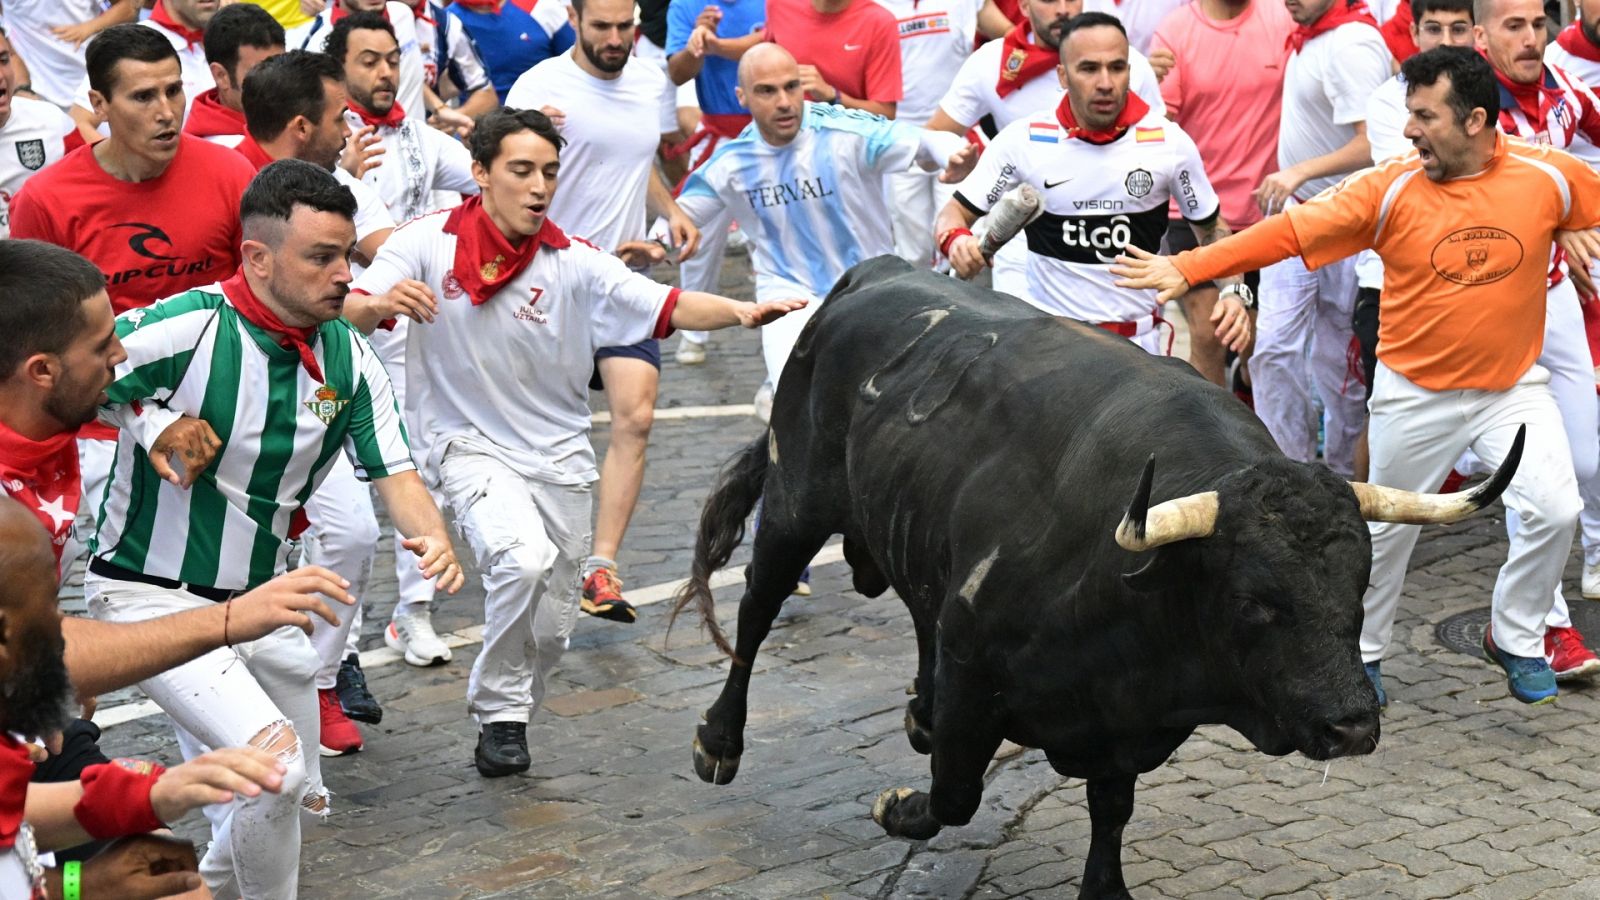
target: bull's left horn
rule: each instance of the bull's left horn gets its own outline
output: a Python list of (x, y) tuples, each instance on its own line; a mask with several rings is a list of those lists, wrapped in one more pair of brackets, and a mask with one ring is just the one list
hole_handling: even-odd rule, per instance
[(1416, 492), (1352, 481), (1351, 486), (1359, 502), (1362, 515), (1367, 521), (1412, 524), (1450, 524), (1465, 518), (1494, 502), (1508, 485), (1519, 465), (1523, 453), (1526, 425), (1519, 428), (1511, 448), (1504, 461), (1489, 480), (1471, 491), (1446, 494)]
[(1218, 494), (1212, 491), (1183, 496), (1149, 507), (1155, 460), (1153, 453), (1146, 464), (1136, 493), (1115, 535), (1118, 544), (1129, 551), (1140, 552), (1178, 541), (1209, 536), (1214, 532), (1218, 511)]

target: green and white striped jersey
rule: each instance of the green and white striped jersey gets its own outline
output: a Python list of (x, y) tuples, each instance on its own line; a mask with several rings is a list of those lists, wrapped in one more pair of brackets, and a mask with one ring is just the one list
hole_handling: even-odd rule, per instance
[(346, 452), (361, 479), (371, 479), (415, 469), (388, 376), (368, 341), (343, 319), (322, 324), (310, 342), (325, 380), (314, 381), (294, 349), (280, 346), (273, 335), (248, 322), (215, 283), (118, 316), (116, 329), (129, 355), (117, 369), (101, 419), (113, 425), (122, 418), (118, 406), (159, 404), (170, 418), (182, 413), (207, 421), (222, 441), (223, 449), (188, 491), (159, 479), (147, 458), (147, 450), (128, 429), (120, 432), (114, 467), (101, 506), (91, 552), (97, 558), (144, 574), (225, 589), (249, 589), (282, 572), (301, 507), (326, 475), (336, 452)]

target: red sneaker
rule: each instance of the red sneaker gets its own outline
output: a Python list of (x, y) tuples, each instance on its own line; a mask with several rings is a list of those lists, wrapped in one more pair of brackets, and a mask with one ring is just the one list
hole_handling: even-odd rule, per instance
[(1585, 646), (1583, 636), (1576, 628), (1549, 628), (1544, 639), (1544, 653), (1558, 681), (1586, 679), (1600, 671), (1600, 659)]
[(614, 571), (606, 568), (598, 568), (583, 582), (580, 603), (581, 611), (596, 617), (627, 624), (635, 622), (637, 617), (636, 609), (621, 596), (622, 583)]
[(320, 754), (326, 757), (341, 756), (361, 750), (364, 744), (359, 729), (344, 713), (335, 689), (318, 689), (320, 720)]

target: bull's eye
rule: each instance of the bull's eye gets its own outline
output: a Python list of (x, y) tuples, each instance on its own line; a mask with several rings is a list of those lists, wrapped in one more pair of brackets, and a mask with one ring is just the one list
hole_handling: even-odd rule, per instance
[(1256, 625), (1267, 625), (1272, 623), (1280, 617), (1280, 611), (1277, 606), (1258, 597), (1248, 596), (1242, 599), (1240, 611), (1241, 617), (1245, 622)]

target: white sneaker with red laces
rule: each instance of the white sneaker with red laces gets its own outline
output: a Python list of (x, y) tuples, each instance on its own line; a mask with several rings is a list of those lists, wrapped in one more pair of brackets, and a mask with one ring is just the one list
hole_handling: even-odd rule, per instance
[(430, 613), (425, 611), (412, 614), (395, 615), (384, 632), (385, 644), (390, 648), (403, 653), (405, 662), (412, 666), (427, 667), (448, 663), (452, 658), (452, 651), (437, 634), (432, 626)]

